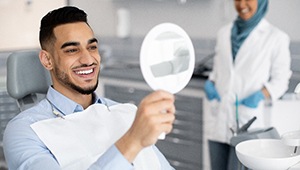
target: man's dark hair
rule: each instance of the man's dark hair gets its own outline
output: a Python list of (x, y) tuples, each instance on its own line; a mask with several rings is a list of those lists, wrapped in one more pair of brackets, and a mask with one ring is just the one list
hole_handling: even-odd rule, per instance
[(42, 18), (40, 27), (39, 38), (40, 44), (42, 49), (46, 50), (46, 46), (50, 44), (55, 42), (56, 38), (53, 31), (55, 27), (63, 24), (79, 22), (84, 22), (88, 24), (87, 21), (87, 14), (82, 10), (72, 6), (66, 6), (54, 10), (50, 12), (47, 14)]

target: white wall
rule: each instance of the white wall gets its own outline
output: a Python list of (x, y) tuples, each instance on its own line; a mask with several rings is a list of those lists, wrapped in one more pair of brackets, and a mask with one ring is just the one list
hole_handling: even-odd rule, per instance
[(215, 36), (215, 32), (224, 22), (224, 13), (226, 9), (224, 11), (224, 3), (219, 0), (188, 0), (187, 4), (182, 4), (177, 3), (177, 0), (161, 0), (163, 1), (155, 0), (90, 0), (87, 2), (80, 0), (71, 0), (71, 4), (79, 7), (83, 9), (88, 13), (90, 22), (96, 34), (104, 36), (116, 36), (116, 28), (118, 23), (117, 12), (118, 8), (125, 8), (129, 10), (130, 16), (131, 36), (136, 37), (143, 36), (155, 25), (164, 22), (171, 22), (176, 23), (183, 27), (191, 36), (200, 37)]
[[(70, 4), (77, 6), (83, 9), (88, 13), (90, 23), (94, 29), (96, 35), (108, 37), (115, 37), (118, 22), (117, 11), (120, 8), (125, 8), (129, 10), (130, 14), (130, 36), (135, 37), (143, 37), (153, 26), (162, 22), (173, 22), (183, 27), (192, 38), (199, 38), (214, 39), (217, 31), (220, 27), (234, 19), (236, 15), (233, 5), (233, 0), (187, 0), (187, 4), (179, 4), (177, 0), (87, 0), (70, 0)], [(0, 51), (6, 51), (18, 49), (39, 48), (38, 35), (40, 20), (48, 11), (66, 4), (67, 0), (0, 0)], [(269, 0), (270, 4), (267, 17), (272, 23), (288, 33), (293, 41), (300, 41), (300, 10), (298, 10), (300, 4), (300, 0)], [(30, 6), (25, 4), (29, 1), (33, 2)]]
[[(39, 46), (38, 36), (40, 23), (40, 19), (51, 9), (61, 6), (66, 5), (65, 0), (0, 0), (0, 24), (1, 22), (0, 31), (0, 51), (6, 51), (10, 50), (19, 49), (38, 48)], [(31, 1), (30, 5), (26, 4)]]
[[(118, 21), (116, 13), (118, 8), (125, 8), (130, 11), (131, 19), (131, 36), (136, 37), (143, 36), (155, 25), (162, 22), (173, 22), (178, 24), (184, 28), (188, 33), (191, 36), (195, 38), (215, 38), (217, 30), (223, 25), (233, 20), (237, 16), (233, 7), (233, 0), (187, 0), (187, 4), (179, 4), (177, 0), (91, 0), (87, 1), (77, 0), (71, 0), (71, 4), (72, 4), (84, 9), (90, 15), (90, 22), (97, 34), (104, 36), (116, 36), (116, 29)], [(300, 41), (300, 10), (297, 9), (300, 7), (300, 0), (269, 0), (269, 10), (266, 18), (275, 25), (288, 33), (293, 41)]]

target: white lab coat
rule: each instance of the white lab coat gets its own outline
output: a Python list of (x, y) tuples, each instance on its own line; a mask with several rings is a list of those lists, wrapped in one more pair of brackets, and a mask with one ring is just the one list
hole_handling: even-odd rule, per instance
[[(236, 56), (235, 62), (234, 64), (231, 49), (231, 33), (232, 23), (224, 27), (218, 32), (213, 69), (209, 77), (215, 84), (217, 90), (221, 98), (221, 102), (210, 102), (212, 109), (210, 113), (212, 117), (213, 125), (209, 131), (213, 133), (208, 134), (208, 138), (216, 141), (229, 143), (232, 133), (229, 129), (231, 126), (235, 131), (236, 127), (236, 114), (235, 105), (236, 95), (238, 96), (238, 100), (241, 100), (264, 87), (266, 87), (270, 94), (273, 101), (282, 96), (288, 88), (289, 80), (291, 73), (290, 66), (291, 60), (289, 48), (289, 44), (290, 40), (287, 34), (286, 34), (270, 24), (267, 20), (263, 19), (253, 30), (241, 46)], [(249, 129), (265, 127), (264, 112), (264, 102), (260, 102), (259, 107), (255, 109), (249, 108), (241, 104), (238, 109), (239, 117), (239, 127), (243, 125), (255, 116), (257, 117), (256, 121), (251, 125)]]

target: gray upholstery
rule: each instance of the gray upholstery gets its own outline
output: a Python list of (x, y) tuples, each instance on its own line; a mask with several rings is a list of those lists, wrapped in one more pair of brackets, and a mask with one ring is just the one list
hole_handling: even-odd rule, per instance
[(19, 51), (11, 53), (7, 60), (7, 90), (9, 95), (17, 100), (18, 100), (21, 110), (24, 110), (24, 107), (29, 108), (22, 105), (33, 104), (39, 99), (38, 94), (46, 94), (48, 88), (51, 83), (50, 75), (48, 71), (41, 65), (38, 54), (38, 51)]

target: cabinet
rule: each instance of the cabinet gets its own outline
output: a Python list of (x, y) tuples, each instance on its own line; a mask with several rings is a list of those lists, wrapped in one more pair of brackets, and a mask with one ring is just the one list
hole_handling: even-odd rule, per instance
[[(194, 89), (188, 87), (176, 95), (175, 105), (176, 107), (176, 119), (171, 133), (167, 135), (165, 140), (159, 140), (156, 145), (167, 158), (172, 166), (177, 170), (199, 170), (203, 169), (203, 114), (203, 92), (199, 89)], [(134, 77), (126, 77), (127, 71), (123, 70), (115, 75), (102, 73), (100, 80), (100, 92), (106, 97), (122, 103), (129, 102), (138, 105), (141, 99), (152, 91), (148, 85), (141, 79), (136, 78), (140, 73), (127, 75), (134, 75)], [(122, 72), (126, 76), (122, 76)]]

